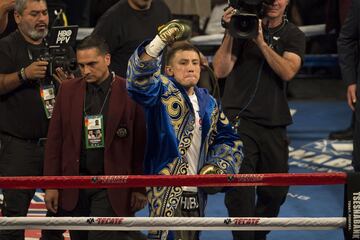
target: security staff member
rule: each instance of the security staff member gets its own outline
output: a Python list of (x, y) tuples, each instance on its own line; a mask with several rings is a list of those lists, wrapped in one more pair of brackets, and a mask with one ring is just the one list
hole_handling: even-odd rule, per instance
[[(142, 174), (145, 145), (145, 126), (144, 115), (141, 107), (131, 100), (126, 91), (126, 80), (109, 71), (110, 59), (109, 49), (104, 40), (95, 36), (90, 36), (83, 39), (77, 46), (77, 61), (83, 77), (64, 82), (59, 89), (52, 119), (49, 128), (44, 161), (44, 175), (117, 175)], [(105, 216), (111, 217), (120, 216), (134, 216), (134, 212), (144, 207), (147, 201), (145, 195), (145, 188), (129, 188), (125, 189), (46, 189), (45, 196), (46, 209), (56, 213), (59, 205), (69, 216), (90, 216), (94, 217)], [(125, 231), (70, 231), (71, 240), (111, 240), (126, 239), (141, 240), (147, 238), (139, 232)]]

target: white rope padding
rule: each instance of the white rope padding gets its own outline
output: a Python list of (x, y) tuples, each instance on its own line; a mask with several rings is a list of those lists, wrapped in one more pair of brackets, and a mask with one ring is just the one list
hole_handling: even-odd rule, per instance
[(76, 230), (118, 230), (128, 231), (151, 230), (235, 230), (242, 231), (249, 230), (253, 231), (268, 230), (329, 230), (343, 228), (346, 223), (346, 218), (339, 217), (305, 218), (253, 218), (255, 217), (243, 218), (213, 217), (191, 217), (187, 218), (183, 217), (0, 217), (0, 230), (29, 229), (40, 229), (57, 230), (61, 229)]

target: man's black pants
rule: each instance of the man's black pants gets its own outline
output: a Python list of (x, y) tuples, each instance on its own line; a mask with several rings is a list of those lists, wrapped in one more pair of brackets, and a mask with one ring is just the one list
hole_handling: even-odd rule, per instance
[(353, 137), (353, 155), (352, 166), (354, 167), (354, 171), (356, 172), (360, 172), (360, 108), (359, 110), (360, 105), (358, 104), (356, 105), (355, 120), (355, 127)]
[[(247, 120), (241, 119), (240, 126), (238, 130), (244, 145), (244, 153), (245, 157), (240, 169), (240, 173), (248, 174), (255, 173), (288, 173), (288, 143), (285, 127), (266, 127), (258, 125)], [(279, 214), (280, 206), (284, 203), (288, 191), (288, 187), (237, 187), (229, 190), (225, 196), (225, 203), (230, 217), (275, 217)], [(261, 240), (266, 239), (267, 232), (233, 231), (233, 236), (234, 240)]]
[[(39, 176), (43, 175), (43, 159), (44, 147), (42, 143), (39, 143), (22, 140), (9, 136), (1, 135), (0, 138), (1, 145), (0, 150), (0, 174), (3, 176)], [(27, 190), (3, 189), (4, 201), (2, 209), (2, 215), (8, 217), (19, 217), (27, 215), (29, 206), (35, 192), (35, 189)], [(0, 232), (0, 240), (24, 240), (24, 230), (5, 230)]]
[[(78, 217), (90, 216), (95, 217), (118, 217), (112, 208), (106, 189), (81, 189), (79, 195), (79, 199), (78, 203), (76, 207), (73, 211), (67, 213), (67, 215)], [(100, 239), (105, 240), (141, 240), (146, 238), (145, 234), (144, 236), (139, 235), (141, 234), (135, 235), (131, 232), (121, 231), (70, 231), (70, 236), (72, 240), (96, 240)]]

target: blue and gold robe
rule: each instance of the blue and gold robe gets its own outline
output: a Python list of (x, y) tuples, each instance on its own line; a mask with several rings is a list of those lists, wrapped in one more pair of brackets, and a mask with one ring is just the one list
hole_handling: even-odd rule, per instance
[[(145, 173), (150, 174), (175, 175), (187, 175), (188, 164), (184, 156), (191, 144), (195, 122), (195, 114), (190, 100), (184, 88), (173, 78), (160, 74), (160, 58), (145, 62), (140, 61), (139, 56), (143, 53), (146, 43), (142, 43), (130, 58), (127, 73), (127, 86), (129, 94), (133, 99), (144, 107), (147, 125), (147, 143), (145, 161)], [(243, 158), (242, 143), (232, 129), (228, 120), (220, 109), (215, 99), (209, 94), (207, 90), (195, 87), (195, 93), (198, 99), (200, 110), (199, 114), (202, 121), (201, 147), (198, 172), (206, 164), (212, 164), (222, 169), (225, 173), (232, 174), (238, 173)], [(153, 187), (148, 189), (148, 194), (150, 217), (172, 217), (179, 203), (182, 192), (182, 187)], [(167, 239), (167, 231), (150, 231), (147, 239)], [(200, 213), (203, 217), (205, 199), (205, 195), (199, 188)]]

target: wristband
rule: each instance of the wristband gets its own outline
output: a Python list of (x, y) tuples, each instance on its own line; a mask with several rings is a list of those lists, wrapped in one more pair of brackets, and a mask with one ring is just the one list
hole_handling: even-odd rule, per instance
[(20, 81), (21, 83), (25, 83), (27, 80), (26, 73), (25, 75), (25, 70), (24, 68), (20, 68), (22, 69), (17, 73)]
[(163, 42), (157, 34), (156, 36), (145, 48), (146, 53), (150, 56), (156, 58), (157, 58), (165, 47), (166, 45), (167, 44)]
[(229, 23), (225, 22), (225, 21), (222, 17), (221, 20), (221, 26), (225, 29), (227, 30), (229, 27)]
[(20, 72), (23, 80), (26, 81), (27, 79), (27, 77), (25, 73), (25, 68), (21, 68)]

